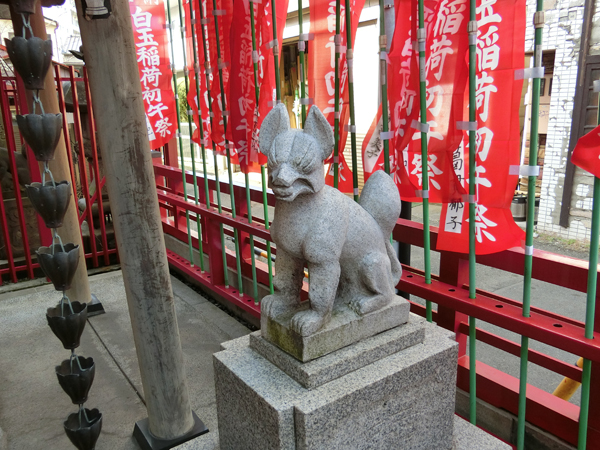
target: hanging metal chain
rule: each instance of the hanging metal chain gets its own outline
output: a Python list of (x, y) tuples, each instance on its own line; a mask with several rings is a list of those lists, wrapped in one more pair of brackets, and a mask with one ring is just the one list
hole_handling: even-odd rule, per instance
[(25, 13), (21, 13), (22, 23), (23, 21), (22, 36), (23, 38), (27, 38), (26, 34), (26, 30), (29, 30), (30, 36), (30, 37), (34, 37), (33, 29), (32, 29), (30, 21), (30, 15)]
[(44, 109), (43, 104), (39, 96), (39, 90), (37, 90), (33, 93), (33, 97), (32, 112), (34, 115), (36, 110), (35, 105), (39, 105), (39, 108), (41, 112), (41, 114), (45, 114), (45, 110)]
[(44, 170), (42, 174), (42, 186), (46, 185), (45, 184), (45, 177), (46, 173), (49, 174), (53, 187), (56, 187), (56, 184), (51, 171), (50, 170), (48, 166), (48, 161), (44, 161)]

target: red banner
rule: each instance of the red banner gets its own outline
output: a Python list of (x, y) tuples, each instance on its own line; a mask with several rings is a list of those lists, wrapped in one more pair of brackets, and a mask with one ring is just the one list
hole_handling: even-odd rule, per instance
[(177, 127), (177, 113), (174, 94), (172, 87), (172, 74), (167, 47), (168, 43), (165, 25), (165, 9), (162, 1), (148, 4), (142, 0), (134, 0), (129, 2), (132, 21), (134, 39), (143, 97), (146, 114), (146, 119), (151, 149), (155, 149), (166, 144), (175, 134)]
[[(348, 89), (348, 63), (345, 49), (347, 45), (346, 34), (345, 6), (342, 1), (340, 8), (340, 34), (336, 43), (336, 0), (315, 0), (310, 2), (310, 32), (314, 34), (314, 40), (310, 45), (308, 56), (308, 92), (333, 128), (335, 120), (335, 65), (336, 51), (339, 51), (339, 91), (340, 95), (339, 136), (339, 181), (338, 188), (343, 192), (353, 192), (352, 173), (343, 155), (347, 134), (345, 127), (349, 120)], [(365, 0), (351, 0), (351, 35), (354, 43), (359, 19)], [(333, 186), (333, 155), (325, 162), (330, 165), (326, 178), (326, 183)]]
[[(228, 96), (231, 64), (230, 49), (230, 33), (233, 16), (233, 0), (216, 0), (216, 8), (213, 8), (213, 2), (209, 0), (206, 4), (207, 9), (205, 18), (208, 18), (207, 30), (209, 58), (209, 63), (205, 68), (211, 77), (210, 92), (212, 99), (212, 129), (211, 137), (217, 146), (220, 154), (225, 154), (225, 122), (224, 117), (230, 114), (230, 106)], [(232, 145), (229, 150), (232, 157), (236, 156)], [(215, 25), (215, 18), (218, 24), (218, 42), (217, 39), (217, 29)], [(234, 158), (234, 162), (236, 165), (238, 159)], [(223, 96), (225, 100), (223, 105)]]
[[(501, 1), (487, 0), (482, 4), (478, 1), (477, 12), (478, 31), (477, 46), (476, 111), (477, 121), (476, 186), (477, 193), (476, 218), (476, 254), (495, 253), (520, 244), (524, 236), (523, 232), (515, 223), (509, 210), (518, 180), (518, 171), (510, 170), (511, 166), (519, 166), (520, 142), (519, 110), (523, 81), (515, 81), (515, 69), (522, 68), (524, 63), (525, 9), (525, 0)], [(468, 253), (468, 203), (454, 202), (443, 206), (438, 241), (438, 249)], [(455, 152), (455, 167), (457, 175), (468, 180), (468, 139), (466, 133), (463, 142), (464, 152), (459, 149)], [(469, 117), (466, 109), (463, 117)]]
[[(258, 150), (258, 139), (260, 127), (264, 118), (272, 108), (275, 102), (275, 76), (273, 58), (273, 46), (272, 7), (271, 0), (253, 3), (256, 46), (257, 50), (253, 54), (250, 8), (249, 0), (235, 0), (232, 25), (231, 42), (231, 54), (233, 58), (231, 66), (233, 77), (229, 91), (231, 118), (228, 135), (234, 144), (242, 171), (246, 173), (250, 171), (260, 172), (260, 165), (266, 164), (266, 157)], [(282, 36), (287, 12), (288, 0), (276, 0), (279, 50), (281, 48)], [(260, 98), (257, 108), (256, 99), (254, 69), (255, 60), (257, 64), (257, 79)]]
[(571, 158), (571, 162), (581, 168), (591, 173), (597, 177), (600, 177), (600, 125), (579, 139), (573, 152)]
[[(426, 88), (428, 158), (429, 198), (432, 203), (459, 199), (464, 191), (453, 169), (452, 154), (461, 142), (462, 134), (457, 128), (456, 121), (462, 117), (465, 87), (468, 73), (465, 57), (468, 47), (467, 23), (468, 19), (468, 0), (426, 0), (424, 12), (426, 36), (425, 47), (427, 61), (422, 69), (426, 79)], [(415, 192), (422, 189), (421, 132), (415, 129), (416, 122), (420, 121), (419, 74), (417, 31), (417, 2), (413, 0), (395, 0), (396, 24), (389, 56), (388, 74), (390, 167), (403, 199), (410, 201), (420, 201)], [(363, 145), (363, 164), (366, 178), (374, 171), (384, 167), (382, 150), (380, 109), (368, 136), (372, 138)], [(380, 122), (378, 129), (373, 125)]]
[[(192, 139), (196, 144), (201, 144), (199, 127), (200, 127), (199, 117), (202, 118), (204, 144), (206, 148), (212, 149), (211, 130), (210, 123), (208, 94), (204, 69), (205, 67), (204, 47), (202, 39), (203, 31), (206, 33), (206, 26), (201, 23), (200, 17), (207, 17), (206, 16), (206, 6), (207, 0), (193, 1), (195, 23), (192, 25), (189, 10), (189, 4), (186, 4), (186, 53), (188, 67), (189, 81), (189, 89), (187, 99), (188, 105), (196, 128), (192, 135)], [(194, 46), (192, 42), (192, 26), (194, 31), (197, 65), (194, 64)], [(201, 16), (200, 11), (201, 5), (203, 9), (203, 15)]]

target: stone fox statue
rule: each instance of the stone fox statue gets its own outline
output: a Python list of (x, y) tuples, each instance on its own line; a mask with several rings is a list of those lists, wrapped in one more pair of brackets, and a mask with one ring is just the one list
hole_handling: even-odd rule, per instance
[(334, 302), (344, 302), (361, 315), (385, 307), (395, 296), (394, 288), (401, 276), (401, 267), (390, 243), (390, 235), (400, 213), (400, 197), (392, 178), (382, 171), (375, 172), (365, 184), (359, 204), (324, 182), (324, 162), (331, 154), (334, 144), (334, 136), (330, 125), (317, 107), (312, 105), (303, 130), (290, 129), (288, 113), (281, 103), (267, 115), (261, 127), (259, 143), (260, 151), (268, 157), (268, 185), (273, 191), (277, 201), (271, 234), (277, 246), (275, 293), (264, 298), (261, 309), (267, 318), (275, 316), (281, 304), (299, 304), (304, 273), (303, 266), (307, 263), (310, 278), (309, 293), (310, 308), (296, 313), (291, 320), (290, 328), (304, 336), (311, 335), (323, 327), (330, 319)]

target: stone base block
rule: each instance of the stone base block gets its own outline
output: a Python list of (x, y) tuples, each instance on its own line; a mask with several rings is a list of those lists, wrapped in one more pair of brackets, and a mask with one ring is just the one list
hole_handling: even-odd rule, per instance
[[(396, 449), (451, 449), (453, 444), (455, 383), (458, 347), (451, 333), (431, 324), (420, 322), (426, 333), (422, 342), (388, 355), (383, 354), (379, 360), (366, 361), (364, 365), (310, 389), (305, 388), (253, 349), (248, 340), (239, 340), (225, 350), (214, 355), (215, 377), (220, 443), (222, 449)], [(364, 347), (356, 344), (344, 350), (348, 358), (352, 359), (351, 351), (355, 346), (358, 352), (364, 352)]]
[(290, 329), (290, 320), (296, 313), (309, 307), (308, 301), (298, 306), (292, 306), (282, 305), (274, 318), (261, 317), (262, 337), (302, 362), (306, 362), (323, 356), (377, 334), (408, 322), (410, 305), (406, 299), (397, 296), (386, 307), (363, 316), (359, 315), (345, 304), (338, 304), (334, 306), (331, 321), (319, 331), (310, 336), (303, 336)]
[(422, 342), (425, 336), (425, 319), (412, 315), (408, 323), (384, 332), (306, 363), (301, 362), (282, 351), (261, 336), (261, 330), (249, 335), (250, 347), (260, 355), (276, 366), (305, 388), (313, 389), (385, 357)]

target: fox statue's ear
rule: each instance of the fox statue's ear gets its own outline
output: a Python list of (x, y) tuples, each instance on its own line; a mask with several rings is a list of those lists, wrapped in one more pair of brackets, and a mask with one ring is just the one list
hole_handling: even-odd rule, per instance
[(259, 149), (265, 156), (269, 157), (272, 145), (275, 139), (278, 135), (287, 131), (290, 129), (290, 124), (289, 117), (286, 106), (282, 103), (279, 103), (270, 111), (263, 121), (260, 129), (259, 140)]
[(317, 142), (322, 152), (322, 161), (326, 160), (330, 155), (333, 149), (335, 143), (334, 136), (331, 126), (325, 117), (319, 109), (319, 108), (313, 105), (308, 114), (304, 128), (304, 132), (312, 136)]

